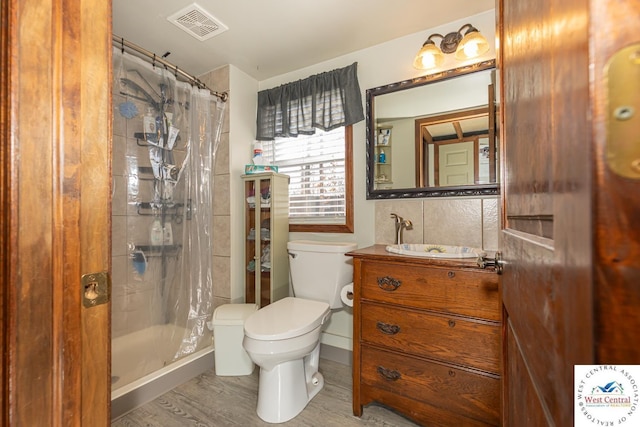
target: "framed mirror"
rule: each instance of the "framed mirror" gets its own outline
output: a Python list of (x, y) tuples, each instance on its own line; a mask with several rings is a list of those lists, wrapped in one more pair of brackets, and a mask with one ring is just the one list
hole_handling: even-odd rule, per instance
[(496, 127), (495, 59), (463, 67), (366, 90), (367, 148), (367, 199), (499, 195), (498, 145)]

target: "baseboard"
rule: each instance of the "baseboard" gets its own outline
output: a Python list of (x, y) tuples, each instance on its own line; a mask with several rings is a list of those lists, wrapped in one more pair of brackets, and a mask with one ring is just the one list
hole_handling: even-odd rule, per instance
[(320, 353), (320, 357), (329, 360), (348, 366), (352, 366), (352, 352), (345, 349), (327, 345), (325, 344), (321, 344)]

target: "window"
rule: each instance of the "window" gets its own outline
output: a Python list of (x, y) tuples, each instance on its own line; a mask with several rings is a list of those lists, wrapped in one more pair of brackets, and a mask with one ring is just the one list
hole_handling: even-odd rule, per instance
[(256, 140), (263, 141), (263, 155), (267, 161), (279, 166), (281, 172), (290, 176), (290, 231), (337, 232), (353, 232), (352, 157), (352, 125), (364, 119), (360, 89), (357, 77), (357, 62), (349, 66), (318, 74), (273, 88), (258, 92)]
[(290, 231), (297, 232), (307, 231), (318, 232), (353, 232), (352, 157), (352, 125), (328, 131), (317, 130), (314, 135), (300, 135), (294, 138), (277, 138), (273, 141), (263, 141), (263, 155), (266, 161), (279, 167), (279, 172), (290, 176), (289, 194), (290, 204)]

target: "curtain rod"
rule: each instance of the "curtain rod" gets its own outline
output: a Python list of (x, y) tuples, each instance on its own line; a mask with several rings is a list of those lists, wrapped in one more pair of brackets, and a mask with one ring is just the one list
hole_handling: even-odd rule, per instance
[(175, 65), (171, 63), (151, 52), (121, 37), (112, 34), (112, 44), (116, 47), (121, 47), (122, 51), (126, 48), (146, 57), (146, 59), (151, 59), (154, 65), (156, 64), (161, 64), (167, 68), (171, 69), (177, 76), (179, 74), (185, 78), (188, 79), (189, 83), (196, 85), (199, 89), (207, 89), (213, 95), (219, 98), (225, 103), (228, 99), (228, 94), (225, 92), (222, 93), (211, 90), (202, 82), (196, 77), (180, 69)]

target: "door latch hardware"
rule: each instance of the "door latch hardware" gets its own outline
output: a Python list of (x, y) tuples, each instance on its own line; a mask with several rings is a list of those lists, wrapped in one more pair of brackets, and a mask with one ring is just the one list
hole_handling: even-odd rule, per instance
[(483, 256), (478, 257), (477, 262), (478, 266), (484, 269), (488, 267), (494, 267), (497, 274), (502, 274), (503, 270), (503, 263), (501, 253), (500, 251), (497, 251), (493, 259)]
[(640, 95), (640, 42), (619, 50), (612, 56), (605, 69), (606, 81), (606, 101), (607, 105), (606, 114), (606, 162), (611, 171), (622, 177), (632, 179), (640, 179), (640, 134), (638, 130), (640, 126)]
[(82, 299), (84, 307), (89, 308), (106, 303), (110, 300), (110, 284), (108, 272), (100, 272), (96, 273), (91, 273), (83, 275), (81, 279), (82, 285)]

